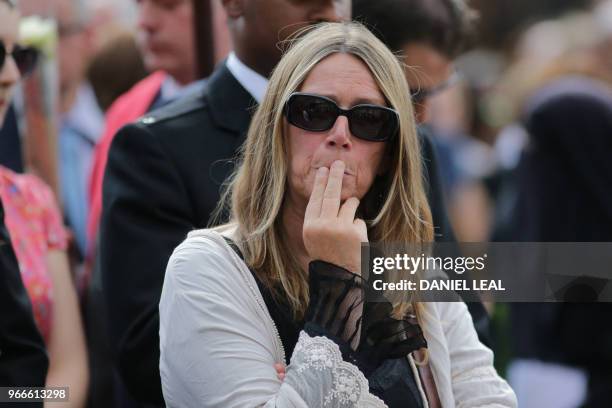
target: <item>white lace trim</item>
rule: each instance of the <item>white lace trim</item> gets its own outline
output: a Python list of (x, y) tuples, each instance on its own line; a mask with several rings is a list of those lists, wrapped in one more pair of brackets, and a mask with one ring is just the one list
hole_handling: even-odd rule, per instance
[(321, 336), (311, 337), (306, 333), (301, 331), (290, 364), (296, 368), (296, 373), (304, 375), (308, 371), (312, 370), (331, 375), (331, 386), (327, 389), (322, 397), (324, 407), (340, 407), (379, 408), (388, 406), (382, 400), (370, 393), (368, 381), (360, 370), (352, 364), (343, 360), (338, 345), (329, 339)]

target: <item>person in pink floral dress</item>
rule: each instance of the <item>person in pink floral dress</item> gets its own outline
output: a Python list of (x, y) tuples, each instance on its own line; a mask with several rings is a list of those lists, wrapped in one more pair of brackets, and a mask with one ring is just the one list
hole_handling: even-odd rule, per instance
[[(66, 251), (68, 238), (56, 200), (50, 188), (36, 176), (18, 174), (0, 165), (0, 197), (4, 210), (4, 220), (18, 263), (24, 285), (29, 295), (36, 323), (44, 339), (49, 357), (49, 368), (46, 379), (46, 387), (69, 387), (69, 401), (61, 407), (82, 407), (86, 404), (89, 376), (86, 347), (76, 291), (73, 283)], [(0, 0), (0, 129), (3, 124), (7, 108), (10, 103), (15, 86), (32, 62), (17, 42), (19, 22), (19, 14), (12, 0)]]
[(50, 188), (41, 180), (37, 177), (32, 175), (20, 175), (0, 165), (0, 197), (5, 209), (5, 220), (19, 264), (23, 281), (32, 302), (35, 320), (47, 344), (50, 338), (52, 309), (53, 287), (47, 264), (46, 256), (49, 251), (54, 250), (64, 251), (67, 249), (68, 237), (63, 225), (59, 210), (56, 205), (54, 196)]

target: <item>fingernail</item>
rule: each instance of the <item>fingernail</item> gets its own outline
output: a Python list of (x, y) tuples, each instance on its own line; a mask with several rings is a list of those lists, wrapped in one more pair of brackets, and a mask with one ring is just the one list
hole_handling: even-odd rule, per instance
[(339, 166), (343, 166), (345, 165), (343, 161), (341, 160), (337, 160), (332, 163), (332, 166), (339, 167)]

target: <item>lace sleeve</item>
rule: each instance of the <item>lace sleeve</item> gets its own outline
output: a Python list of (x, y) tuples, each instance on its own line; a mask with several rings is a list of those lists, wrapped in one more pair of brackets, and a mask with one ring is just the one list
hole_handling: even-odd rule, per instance
[[(369, 306), (364, 314), (364, 283), (361, 277), (335, 265), (320, 261), (313, 261), (310, 266), (310, 302), (307, 310), (305, 328), (301, 333), (288, 367), (285, 382), (297, 392), (309, 407), (386, 407), (385, 403), (370, 392), (367, 378), (385, 359), (405, 356), (414, 350), (427, 345), (413, 315), (403, 320), (397, 320), (390, 317), (392, 306), (388, 303), (376, 303)], [(363, 329), (364, 335), (360, 342), (360, 333)]]
[(370, 303), (364, 307), (365, 282), (360, 276), (333, 264), (318, 260), (310, 263), (309, 272), (310, 303), (306, 312), (304, 330), (311, 336), (324, 336), (335, 342), (338, 346), (345, 360), (357, 366), (367, 378), (385, 359), (403, 357), (413, 351), (428, 346), (414, 315), (409, 315), (402, 319), (391, 318), (392, 307), (390, 303), (383, 299)]
[(356, 349), (359, 343), (360, 332), (364, 298), (364, 282), (360, 276), (333, 264), (318, 260), (310, 263), (309, 268), (309, 281), (310, 301), (305, 316), (306, 331), (312, 335), (324, 335), (339, 343), (343, 348), (347, 346), (352, 350)]
[(363, 373), (351, 363), (344, 361), (338, 345), (326, 337), (317, 336), (312, 337), (302, 330), (288, 367), (285, 383), (295, 389), (309, 407), (332, 407), (347, 408), (351, 407), (368, 408), (387, 407), (385, 403), (377, 397), (370, 394), (368, 382)]

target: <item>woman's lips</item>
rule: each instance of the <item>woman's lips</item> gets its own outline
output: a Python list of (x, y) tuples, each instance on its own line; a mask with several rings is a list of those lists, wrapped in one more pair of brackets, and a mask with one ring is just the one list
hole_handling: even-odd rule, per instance
[[(344, 174), (344, 175), (353, 176), (354, 176), (354, 173), (352, 171), (345, 169)], [(319, 168), (323, 167), (327, 167), (326, 168), (330, 169), (331, 165), (327, 165), (329, 166), (324, 166), (314, 167), (315, 173)]]

